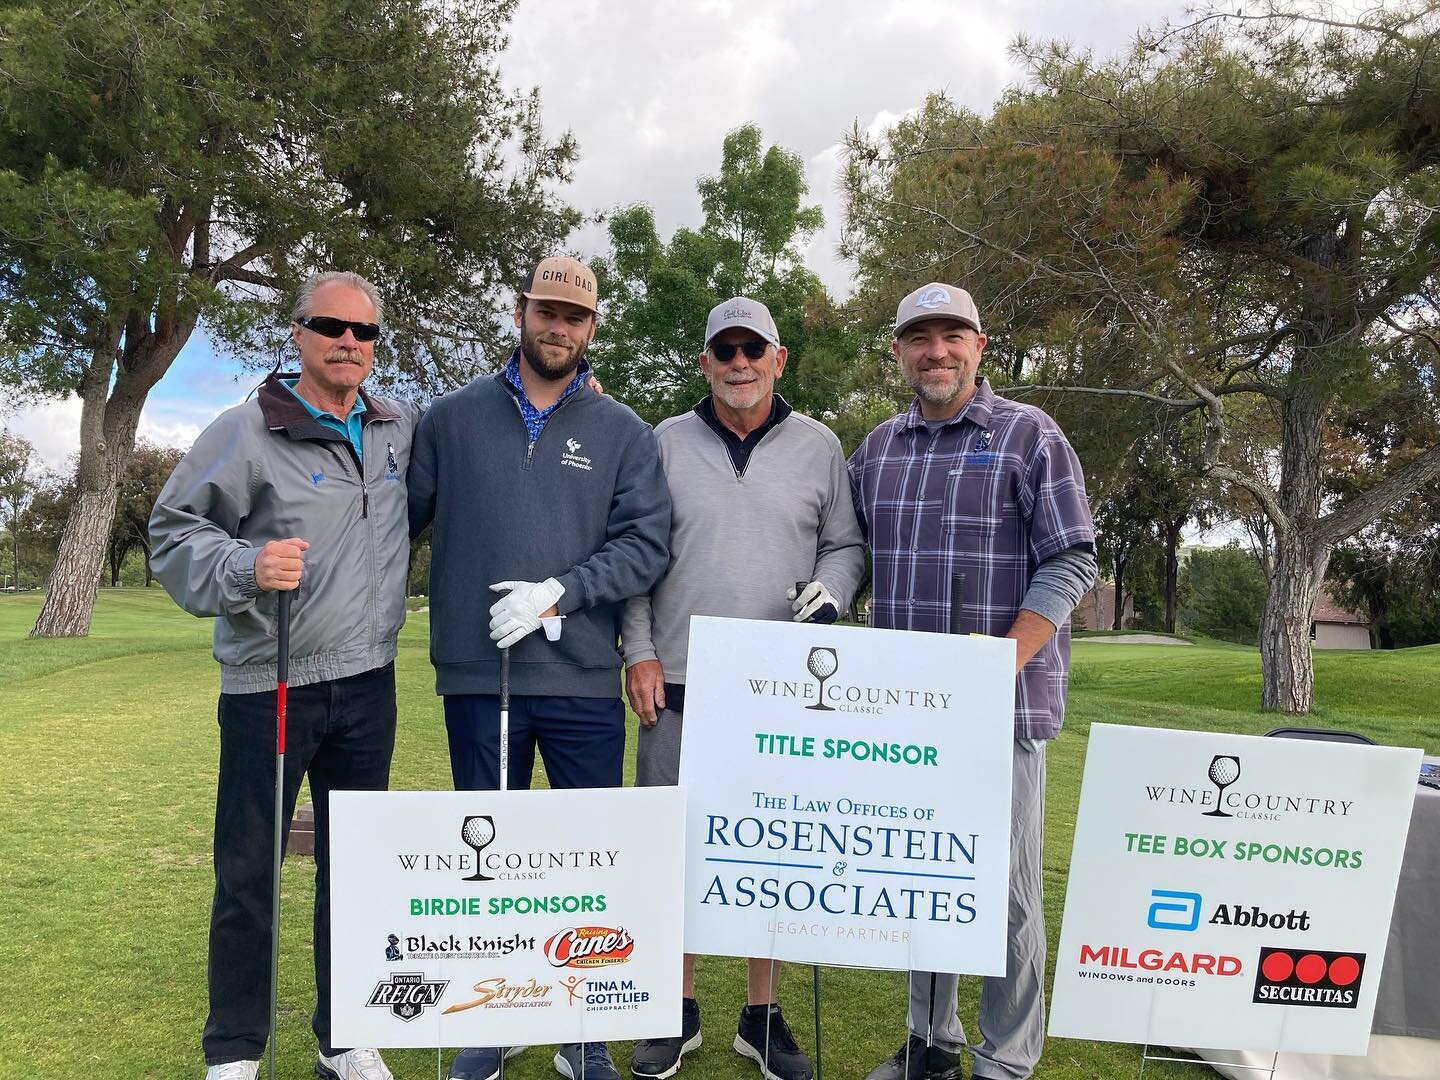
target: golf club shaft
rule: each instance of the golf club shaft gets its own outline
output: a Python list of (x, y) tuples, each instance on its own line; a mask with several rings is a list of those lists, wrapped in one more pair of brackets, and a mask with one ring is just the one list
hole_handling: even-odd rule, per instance
[(814, 1080), (823, 1080), (822, 1065), (823, 1059), (821, 1042), (820, 965), (812, 965), (813, 975), (813, 991), (815, 1022), (815, 1045)]
[(270, 986), (270, 1021), (268, 1043), (268, 1080), (274, 1080), (275, 1073), (278, 996), (279, 936), (282, 850), (284, 818), (284, 755), (285, 751), (291, 593), (281, 590), (277, 597), (276, 751), (274, 826), (272, 876), (272, 926)]
[(500, 733), (499, 756), (499, 790), (508, 791), (509, 692), (510, 674), (510, 653), (508, 648), (500, 648)]

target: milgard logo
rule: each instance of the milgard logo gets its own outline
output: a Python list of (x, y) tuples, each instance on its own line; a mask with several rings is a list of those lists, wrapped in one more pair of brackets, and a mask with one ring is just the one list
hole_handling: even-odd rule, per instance
[(419, 1017), (424, 1010), (438, 1004), (449, 980), (427, 981), (423, 973), (396, 973), (391, 974), (390, 978), (377, 984), (367, 1003), (367, 1007), (388, 1008), (394, 1016), (407, 1023)]
[(1145, 790), (1150, 802), (1184, 806), (1192, 805), (1202, 809), (1202, 816), (1250, 820), (1277, 821), (1289, 814), (1347, 817), (1354, 804), (1352, 800), (1344, 800), (1313, 795), (1268, 791), (1230, 790), (1241, 776), (1241, 759), (1235, 755), (1213, 755), (1205, 774), (1215, 790), (1203, 787), (1180, 787), (1169, 785), (1146, 785)]
[(543, 951), (553, 967), (591, 968), (629, 962), (635, 944), (624, 928), (611, 928), (595, 926), (567, 928), (547, 939)]
[(1252, 1002), (1262, 1004), (1353, 1009), (1357, 1007), (1366, 954), (1261, 947)]

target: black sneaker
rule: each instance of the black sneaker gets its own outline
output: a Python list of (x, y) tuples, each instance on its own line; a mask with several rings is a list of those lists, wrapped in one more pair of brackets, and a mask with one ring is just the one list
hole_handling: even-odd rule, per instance
[(866, 1080), (963, 1080), (964, 1073), (963, 1064), (960, 1054), (944, 1050), (938, 1046), (927, 1046), (925, 1040), (912, 1033), (893, 1057), (875, 1068), (866, 1076)]
[(798, 1046), (777, 1004), (743, 1007), (740, 1014), (737, 1034), (733, 1045), (736, 1052), (755, 1061), (759, 1065), (764, 1080), (812, 1080), (813, 1070), (810, 1059)]
[(682, 1034), (676, 1037), (642, 1040), (636, 1043), (632, 1055), (631, 1071), (634, 1076), (648, 1080), (664, 1080), (678, 1072), (684, 1055), (701, 1046), (700, 1015), (697, 999), (684, 998), (682, 1002)]

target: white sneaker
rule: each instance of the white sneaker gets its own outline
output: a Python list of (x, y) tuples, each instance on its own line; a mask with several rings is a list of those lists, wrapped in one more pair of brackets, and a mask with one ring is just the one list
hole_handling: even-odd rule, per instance
[(259, 1061), (236, 1061), (223, 1064), (209, 1066), (204, 1080), (256, 1080), (259, 1069)]
[(332, 1058), (318, 1054), (316, 1073), (327, 1080), (395, 1080), (376, 1049), (362, 1048), (349, 1050)]

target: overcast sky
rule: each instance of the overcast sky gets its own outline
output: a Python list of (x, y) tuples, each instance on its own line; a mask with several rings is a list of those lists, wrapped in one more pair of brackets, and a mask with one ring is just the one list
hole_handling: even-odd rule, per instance
[[(928, 93), (942, 89), (967, 106), (985, 113), (1005, 86), (1024, 77), (1007, 54), (1015, 35), (1062, 39), (1107, 53), (1124, 48), (1138, 28), (1180, 15), (1184, 4), (1137, 0), (1019, 0), (1004, 6), (953, 0), (694, 0), (687, 4), (634, 0), (521, 0), (501, 69), (512, 88), (540, 87), (546, 125), (553, 136), (568, 128), (579, 142), (580, 158), (565, 198), (589, 214), (640, 201), (654, 208), (662, 237), (701, 220), (695, 180), (717, 171), (724, 133), (745, 123), (757, 123), (767, 139), (799, 154), (807, 164), (811, 201), (822, 205), (827, 223), (806, 254), (807, 263), (837, 295), (848, 293), (850, 269), (834, 254), (842, 214), (836, 185), (841, 141), (850, 127), (882, 128), (920, 105)], [(230, 359), (218, 356), (198, 333), (151, 396), (141, 419), (141, 436), (185, 448), (219, 411), (241, 400), (255, 380)], [(32, 440), (48, 467), (59, 470), (77, 447), (79, 407), (74, 399), (1, 414), (0, 423)], [(574, 233), (569, 244), (584, 257), (604, 251), (604, 230), (591, 225)]]

